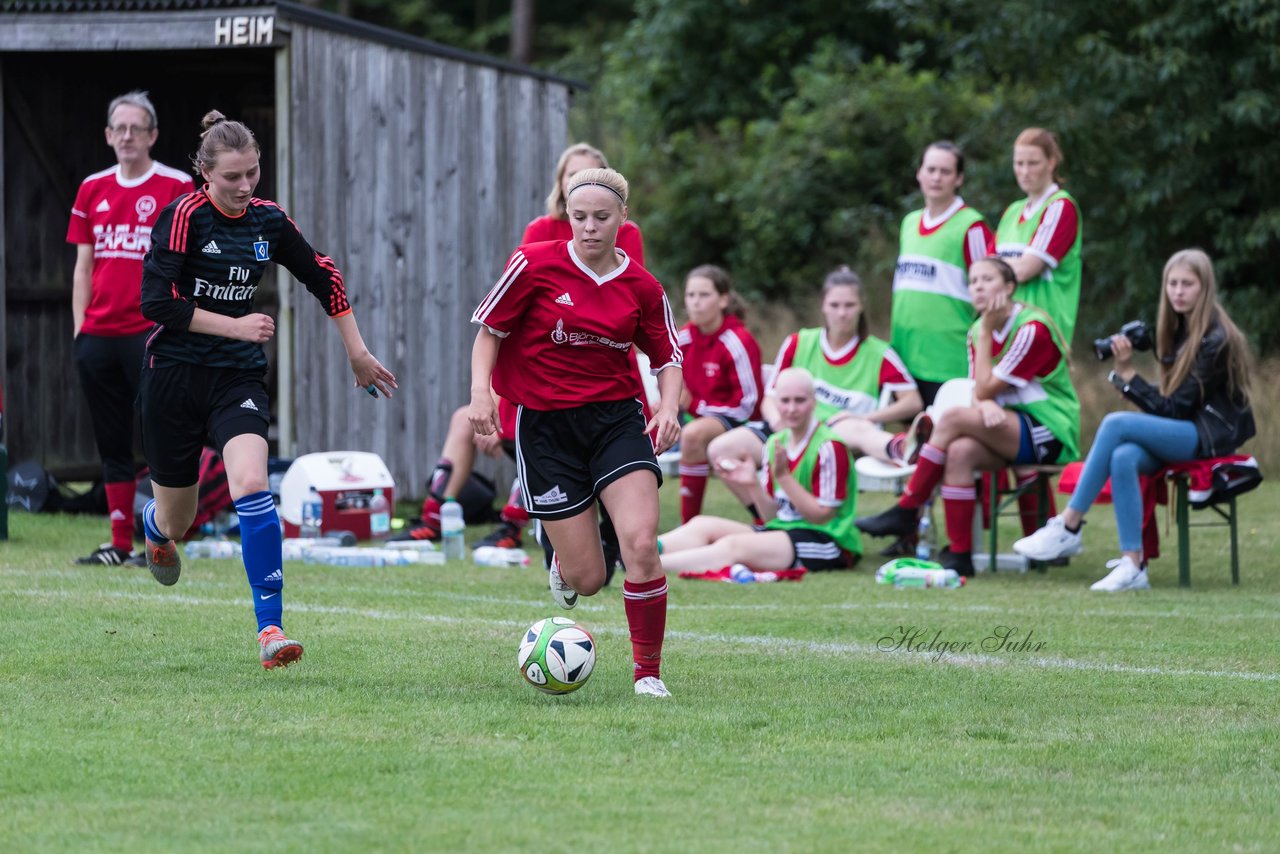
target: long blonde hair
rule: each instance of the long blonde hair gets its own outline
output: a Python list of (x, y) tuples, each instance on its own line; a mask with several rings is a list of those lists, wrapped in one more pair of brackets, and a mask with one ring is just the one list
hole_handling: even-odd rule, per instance
[[(1210, 257), (1201, 249), (1191, 248), (1176, 252), (1165, 264), (1161, 280), (1161, 293), (1156, 326), (1155, 349), (1159, 365), (1161, 393), (1168, 396), (1190, 375), (1197, 357), (1200, 343), (1215, 322), (1222, 328), (1225, 338), (1223, 349), (1227, 363), (1229, 389), (1233, 398), (1243, 403), (1249, 402), (1253, 357), (1247, 339), (1219, 303), (1215, 273)], [(1170, 303), (1166, 287), (1171, 271), (1178, 266), (1186, 267), (1200, 280), (1201, 287), (1198, 301), (1185, 316), (1179, 315)], [(1177, 350), (1179, 331), (1185, 333), (1184, 346)]]
[(546, 199), (546, 205), (547, 215), (554, 219), (563, 220), (567, 219), (566, 200), (563, 185), (565, 174), (569, 160), (576, 156), (587, 156), (595, 158), (601, 168), (608, 168), (608, 163), (606, 157), (600, 150), (585, 142), (580, 142), (566, 148), (560, 155), (555, 172), (552, 187)]

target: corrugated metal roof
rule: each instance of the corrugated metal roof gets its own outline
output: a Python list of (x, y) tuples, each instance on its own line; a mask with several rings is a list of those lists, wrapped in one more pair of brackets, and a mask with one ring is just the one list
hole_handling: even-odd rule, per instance
[(0, 14), (30, 13), (51, 13), (181, 11), (219, 9), (273, 8), (287, 19), (400, 48), (528, 76), (580, 90), (589, 88), (583, 83), (487, 55), (464, 50), (303, 5), (289, 0), (158, 0), (17, 0), (7, 4), (0, 4)]

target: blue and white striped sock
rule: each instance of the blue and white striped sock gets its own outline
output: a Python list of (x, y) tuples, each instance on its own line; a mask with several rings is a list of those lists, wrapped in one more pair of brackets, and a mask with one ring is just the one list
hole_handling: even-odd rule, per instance
[(144, 531), (147, 538), (157, 545), (163, 545), (168, 542), (171, 538), (159, 531), (156, 525), (155, 519), (156, 507), (156, 502), (153, 498), (145, 506), (142, 515), (142, 519), (144, 527)]
[(242, 557), (252, 593), (259, 631), (270, 625), (281, 626), (283, 577), (281, 535), (278, 514), (270, 492), (262, 491), (235, 500), (235, 506), (239, 519), (242, 544)]

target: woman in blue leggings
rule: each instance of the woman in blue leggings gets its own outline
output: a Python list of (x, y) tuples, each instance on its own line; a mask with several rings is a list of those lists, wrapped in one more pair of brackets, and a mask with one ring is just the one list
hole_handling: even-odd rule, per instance
[(1152, 474), (1167, 464), (1228, 455), (1256, 433), (1248, 387), (1252, 359), (1247, 341), (1217, 300), (1217, 286), (1210, 258), (1198, 248), (1176, 252), (1165, 264), (1154, 346), (1160, 375), (1159, 386), (1147, 382), (1132, 366), (1133, 344), (1124, 334), (1110, 338), (1116, 364), (1108, 380), (1142, 412), (1112, 412), (1103, 419), (1068, 507), (1037, 532), (1013, 544), (1016, 552), (1039, 561), (1079, 554), (1085, 515), (1110, 476), (1121, 557), (1106, 564), (1110, 572), (1090, 589), (1109, 592), (1150, 587), (1141, 547), (1142, 500), (1138, 475)]

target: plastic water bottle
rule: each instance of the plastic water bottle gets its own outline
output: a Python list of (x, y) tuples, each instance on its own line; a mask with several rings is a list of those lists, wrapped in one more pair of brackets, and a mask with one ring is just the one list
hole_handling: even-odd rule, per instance
[(389, 503), (383, 493), (382, 489), (375, 489), (370, 505), (370, 524), (371, 536), (376, 539), (380, 539), (389, 535), (391, 520)]
[(442, 506), (440, 511), (442, 552), (447, 560), (463, 559), (466, 552), (466, 547), (464, 538), (465, 524), (461, 505), (455, 499), (447, 499)]
[(735, 563), (730, 568), (730, 581), (741, 584), (752, 583), (756, 581), (755, 573), (748, 567), (740, 563)]
[(940, 567), (935, 564), (931, 566), (914, 566), (902, 559), (884, 565), (876, 572), (876, 582), (883, 584), (891, 584), (896, 588), (936, 588), (955, 589), (963, 586), (966, 580), (954, 570)]
[(321, 530), (323, 510), (323, 502), (315, 486), (311, 486), (309, 494), (302, 503), (301, 513), (300, 536), (306, 538), (315, 538), (321, 536)]
[(194, 559), (199, 558), (226, 559), (236, 558), (241, 555), (241, 548), (240, 544), (225, 539), (208, 538), (187, 543), (184, 547), (184, 553), (186, 557)]
[(302, 538), (286, 538), (282, 540), (282, 555), (285, 560), (305, 560), (309, 553), (319, 549), (336, 548), (354, 544), (354, 537), (349, 543), (344, 537), (326, 535), (316, 537)]
[(934, 534), (930, 514), (927, 509), (922, 514), (918, 523), (917, 532), (917, 541), (915, 553), (917, 559), (925, 561), (931, 560), (933, 552), (933, 544)]
[(479, 566), (518, 567), (527, 566), (530, 562), (528, 554), (522, 549), (516, 548), (503, 548), (491, 546), (482, 546), (472, 550), (472, 555), (474, 563)]

